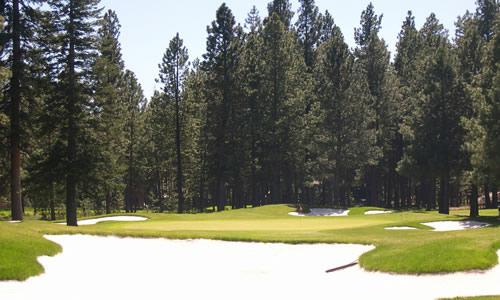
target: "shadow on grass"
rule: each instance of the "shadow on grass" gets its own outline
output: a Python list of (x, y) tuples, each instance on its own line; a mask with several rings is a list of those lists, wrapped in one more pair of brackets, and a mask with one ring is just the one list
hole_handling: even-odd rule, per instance
[(487, 223), (491, 225), (488, 227), (500, 227), (500, 217), (496, 216), (479, 216), (481, 217), (469, 218), (465, 219), (465, 221), (477, 221)]

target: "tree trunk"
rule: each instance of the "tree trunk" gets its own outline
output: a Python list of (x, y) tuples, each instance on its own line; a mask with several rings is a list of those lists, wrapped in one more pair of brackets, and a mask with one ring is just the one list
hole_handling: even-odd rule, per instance
[(280, 172), (279, 168), (277, 164), (275, 164), (272, 168), (272, 175), (271, 194), (271, 200), (272, 204), (277, 204), (280, 200), (280, 180), (281, 182), (280, 176)]
[(431, 210), (434, 208), (433, 203), (435, 201), (433, 196), (432, 189), (433, 191), (431, 184), (432, 180), (430, 179), (425, 179), (423, 183), (422, 193), (423, 193), (424, 200), (426, 204), (426, 210), (430, 211)]
[(281, 201), (281, 203), (294, 203), (293, 196), (293, 171), (289, 164), (287, 164), (285, 168), (286, 171), (285, 171), (283, 175), (284, 187), (284, 192)]
[(424, 185), (422, 181), (416, 183), (415, 190), (416, 203), (415, 204), (418, 209), (422, 208), (423, 207), (423, 203), (425, 202), (423, 198), (424, 192)]
[(431, 209), (436, 209), (437, 186), (436, 179), (437, 178), (433, 178), (430, 183), (430, 198), (429, 196), (430, 201), (430, 205)]
[(164, 201), (163, 186), (163, 182), (160, 167), (159, 169), (159, 165), (158, 161), (160, 160), (157, 160), (156, 173), (157, 173), (156, 176), (157, 192), (157, 196), (159, 204), (159, 207), (160, 213), (163, 213), (165, 209)]
[(445, 175), (440, 177), (440, 185), (439, 206), (439, 213), (442, 214), (448, 214), (448, 216), (450, 212), (449, 207), (449, 180), (447, 175)]
[(183, 181), (182, 158), (181, 148), (180, 125), (180, 120), (178, 104), (177, 103), (176, 114), (176, 141), (177, 163), (177, 182), (178, 204), (178, 213), (184, 213), (184, 204)]
[(12, 220), (19, 221), (23, 220), (23, 214), (21, 194), (21, 164), (20, 141), (20, 134), (21, 130), (20, 125), (20, 113), (21, 91), (22, 63), (21, 38), (20, 35), (21, 28), (20, 21), (19, 0), (13, 0), (12, 4), (13, 8), (12, 25), (13, 53), (11, 87), (10, 93), (11, 95), (11, 112), (10, 116), (11, 122), (10, 152), (11, 158), (11, 168), (10, 172), (11, 186), (11, 208)]
[(243, 208), (243, 199), (244, 195), (243, 188), (243, 183), (239, 175), (235, 179), (234, 185), (232, 193), (232, 198), (233, 206), (235, 209), (239, 209)]
[(68, 35), (70, 37), (68, 57), (68, 78), (67, 105), (68, 121), (67, 144), (68, 173), (66, 179), (66, 219), (68, 226), (77, 226), (77, 213), (76, 196), (77, 176), (76, 172), (77, 144), (77, 137), (78, 131), (76, 118), (78, 114), (76, 88), (75, 59), (75, 28), (73, 10), (73, 2), (70, 0), (69, 21)]
[(344, 185), (342, 184), (339, 190), (340, 192), (340, 197), (341, 207), (343, 208), (347, 208), (347, 198), (346, 189)]
[(493, 208), (497, 208), (499, 207), (498, 196), (498, 190), (496, 186), (494, 184), (491, 189), (492, 193), (492, 204)]
[(485, 206), (487, 209), (491, 209), (494, 208), (492, 204), (491, 198), (490, 196), (490, 192), (488, 184), (485, 184), (484, 187)]
[(479, 215), (478, 193), (478, 189), (477, 185), (473, 184), (471, 185), (470, 198), (470, 216), (471, 218), (478, 217)]
[(199, 212), (203, 212), (206, 208), (207, 206), (205, 192), (205, 178), (204, 174), (205, 170), (204, 165), (204, 160), (203, 158), (202, 165), (200, 172), (199, 184), (198, 189), (198, 210)]
[(378, 171), (376, 167), (369, 167), (368, 174), (367, 183), (368, 203), (371, 207), (372, 206), (380, 207), (381, 205), (379, 197), (379, 181), (377, 177), (378, 175)]
[(224, 211), (225, 209), (226, 203), (226, 199), (224, 191), (224, 182), (222, 182), (222, 177), (220, 174), (217, 178), (215, 189), (215, 195), (214, 200), (216, 201), (217, 205), (217, 211)]
[(105, 205), (105, 213), (107, 214), (111, 214), (111, 208), (112, 194), (109, 190), (106, 194)]
[(255, 164), (254, 159), (252, 159), (251, 166), (251, 170), (250, 187), (251, 199), (252, 207), (256, 207), (258, 206), (257, 199), (257, 183), (256, 172), (256, 168)]
[(322, 206), (326, 206), (327, 202), (327, 181), (325, 180), (324, 179), (321, 183), (321, 190), (320, 205)]
[(49, 204), (50, 208), (50, 219), (51, 221), (55, 221), (56, 220), (55, 207), (55, 186), (53, 182), (51, 182), (51, 188)]
[(179, 77), (179, 66), (177, 60), (176, 73), (176, 79), (175, 102), (175, 117), (176, 127), (175, 132), (177, 164), (177, 183), (178, 205), (178, 213), (184, 213), (184, 204), (183, 181), (182, 156), (181, 147), (181, 135), (180, 112), (180, 97), (179, 84), (180, 86)]
[(134, 124), (135, 120), (135, 114), (133, 111), (129, 127), (129, 136), (128, 155), (129, 153), (128, 161), (127, 180), (127, 184), (125, 192), (125, 211), (128, 213), (132, 213), (134, 209), (134, 199), (136, 193), (135, 178), (135, 159), (134, 155), (135, 135), (135, 128)]

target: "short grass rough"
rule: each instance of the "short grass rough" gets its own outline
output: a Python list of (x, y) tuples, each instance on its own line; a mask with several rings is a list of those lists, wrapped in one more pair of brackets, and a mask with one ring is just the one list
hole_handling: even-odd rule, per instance
[(60, 246), (43, 238), (40, 232), (36, 228), (37, 226), (35, 221), (29, 221), (25, 223), (15, 224), (10, 224), (3, 222), (0, 223), (0, 281), (9, 280), (25, 280), (32, 276), (43, 272), (43, 267), (37, 262), (37, 257), (44, 255), (52, 256), (58, 253), (62, 250)]
[[(365, 216), (364, 212), (379, 208), (353, 208), (349, 216), (340, 218), (313, 217), (299, 218), (287, 215), (295, 209), (286, 205), (276, 205), (256, 208), (201, 214), (156, 214), (141, 212), (136, 214), (150, 219), (144, 222), (105, 222), (94, 225), (71, 228), (52, 222), (29, 220), (20, 224), (11, 224), (0, 221), (0, 280), (22, 280), (41, 273), (44, 269), (36, 262), (36, 257), (42, 255), (54, 255), (62, 249), (57, 245), (42, 238), (44, 234), (86, 234), (108, 236), (183, 239), (212, 239), (229, 241), (276, 242), (296, 244), (307, 243), (345, 243), (375, 245), (376, 249), (361, 256), (360, 265), (367, 270), (404, 274), (426, 274), (489, 269), (498, 263), (496, 252), (500, 247), (500, 221), (495, 210), (484, 210), (478, 220), (491, 223), (491, 227), (466, 231), (436, 232), (419, 223), (446, 220), (464, 220), (465, 211), (454, 211), (452, 216), (439, 215), (435, 212), (417, 211)], [(421, 229), (410, 231), (390, 231), (383, 228), (395, 226), (411, 226)]]
[(450, 299), (441, 299), (444, 300), (500, 300), (500, 296), (480, 296), (478, 297), (461, 297)]

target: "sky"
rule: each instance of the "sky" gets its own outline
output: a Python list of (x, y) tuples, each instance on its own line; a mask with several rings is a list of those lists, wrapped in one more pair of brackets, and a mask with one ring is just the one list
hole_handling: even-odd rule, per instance
[[(126, 67), (136, 74), (144, 90), (146, 96), (150, 97), (160, 86), (154, 82), (158, 75), (158, 65), (170, 41), (178, 31), (188, 49), (191, 60), (202, 55), (205, 51), (207, 34), (205, 29), (215, 18), (215, 11), (225, 1), (219, 0), (142, 0), (138, 2), (130, 0), (102, 0), (101, 5), (106, 9), (116, 10), (122, 26), (120, 40)], [(455, 22), (458, 16), (464, 14), (466, 10), (475, 11), (475, 0), (372, 0), (378, 15), (383, 14), (381, 35), (388, 45), (390, 50), (393, 55), (397, 41), (397, 37), (408, 10), (412, 10), (415, 17), (417, 27), (422, 26), (428, 16), (434, 12), (453, 37), (455, 30)], [(341, 29), (349, 45), (355, 48), (354, 37), (354, 28), (359, 26), (361, 12), (366, 8), (370, 0), (315, 0), (321, 12), (328, 10), (334, 18), (336, 23)], [(226, 0), (225, 2), (233, 12), (237, 22), (243, 24), (246, 16), (254, 4), (258, 8), (263, 19), (267, 14), (267, 3), (272, 0)], [(294, 12), (299, 7), (298, 0), (291, 0)]]

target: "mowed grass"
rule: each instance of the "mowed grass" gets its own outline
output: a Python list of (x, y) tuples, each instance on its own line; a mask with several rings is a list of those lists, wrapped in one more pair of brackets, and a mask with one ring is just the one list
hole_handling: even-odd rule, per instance
[(36, 225), (31, 222), (24, 224), (9, 224), (4, 222), (0, 222), (0, 280), (24, 280), (32, 276), (43, 272), (43, 267), (37, 262), (37, 257), (44, 255), (52, 256), (58, 253), (62, 250), (60, 246), (43, 238), (38, 230), (35, 229)]
[(450, 299), (442, 299), (445, 300), (500, 300), (500, 296), (481, 296), (479, 297), (462, 297)]
[[(418, 211), (366, 216), (364, 212), (375, 208), (355, 208), (348, 217), (294, 217), (287, 214), (295, 209), (286, 205), (277, 205), (257, 208), (227, 211), (218, 213), (184, 215), (142, 213), (137, 214), (150, 218), (144, 222), (106, 222), (95, 225), (70, 228), (49, 222), (29, 220), (21, 224), (0, 223), (0, 262), (9, 262), (0, 266), (0, 280), (11, 279), (22, 280), (31, 275), (38, 274), (42, 271), (36, 262), (36, 255), (53, 255), (60, 250), (57, 246), (43, 239), (42, 234), (84, 234), (155, 238), (160, 237), (174, 239), (213, 239), (231, 241), (298, 243), (347, 243), (376, 245), (376, 249), (363, 255), (360, 259), (360, 264), (368, 270), (405, 274), (420, 274), (477, 270), (484, 270), (495, 266), (498, 262), (496, 252), (500, 247), (500, 223), (496, 210), (483, 211), (480, 220), (492, 223), (493, 227), (475, 230), (448, 232), (434, 232), (420, 223), (429, 221), (450, 220), (464, 220), (467, 211), (454, 211), (452, 216), (443, 216), (433, 212)], [(412, 231), (390, 231), (383, 229), (389, 226), (413, 226), (421, 229)], [(3, 246), (13, 242), (17, 250), (9, 250)], [(17, 253), (32, 253), (26, 256), (21, 256)]]

